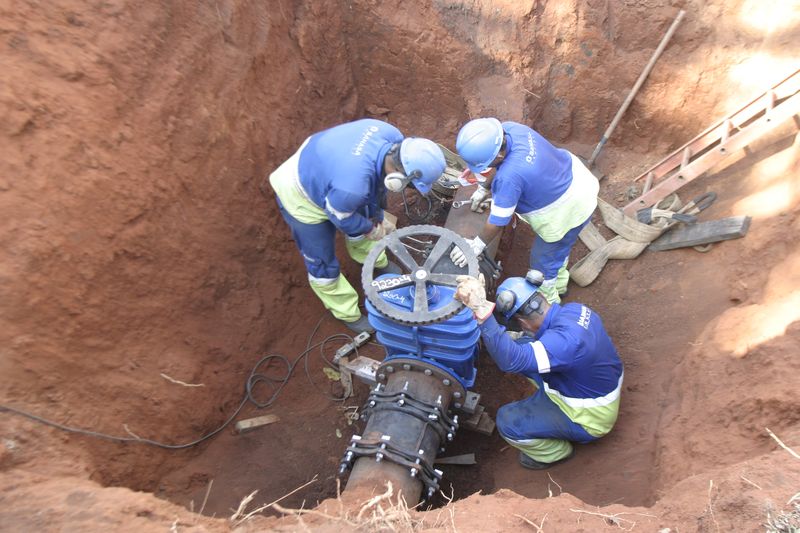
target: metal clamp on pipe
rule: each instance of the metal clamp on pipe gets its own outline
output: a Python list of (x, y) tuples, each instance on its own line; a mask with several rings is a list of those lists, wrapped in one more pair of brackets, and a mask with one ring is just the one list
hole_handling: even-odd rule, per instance
[(369, 396), (366, 404), (362, 410), (361, 418), (365, 420), (375, 412), (380, 411), (398, 411), (418, 419), (425, 423), (437, 432), (441, 441), (452, 441), (458, 428), (458, 414), (451, 419), (442, 408), (442, 398), (440, 394), (434, 405), (416, 399), (407, 392), (388, 393), (379, 391), (376, 387)]
[(433, 467), (433, 458), (426, 457), (424, 449), (420, 448), (413, 452), (403, 449), (392, 442), (390, 435), (383, 435), (378, 439), (368, 439), (354, 434), (340, 464), (339, 475), (344, 474), (352, 465), (356, 459), (364, 457), (374, 457), (377, 464), (385, 460), (408, 468), (410, 477), (418, 479), (424, 484), (426, 497), (430, 498), (439, 488), (439, 483), (442, 478), (443, 472)]

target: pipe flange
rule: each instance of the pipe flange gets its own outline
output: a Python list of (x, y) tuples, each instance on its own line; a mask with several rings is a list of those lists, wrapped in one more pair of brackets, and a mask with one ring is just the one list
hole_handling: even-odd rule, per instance
[(393, 373), (401, 370), (405, 371), (420, 372), (427, 376), (431, 376), (440, 380), (445, 387), (450, 396), (454, 408), (460, 409), (467, 392), (462, 383), (452, 374), (443, 369), (438, 366), (417, 358), (401, 357), (394, 357), (383, 362), (376, 370), (376, 378), (378, 382), (385, 385), (389, 376)]

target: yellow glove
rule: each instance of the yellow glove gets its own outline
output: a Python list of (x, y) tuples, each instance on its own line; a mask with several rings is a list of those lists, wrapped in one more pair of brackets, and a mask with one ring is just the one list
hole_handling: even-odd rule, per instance
[(382, 225), (384, 229), (385, 233), (385, 235), (387, 235), (397, 230), (395, 223), (387, 218), (383, 218)]
[(373, 228), (366, 236), (367, 240), (377, 241), (383, 238), (386, 234), (386, 230), (384, 224), (380, 223), (381, 224), (375, 224)]
[(495, 303), (487, 301), (485, 289), (485, 279), (482, 273), (477, 279), (471, 276), (463, 275), (457, 277), (458, 286), (454, 297), (473, 311), (475, 319), (482, 324), (492, 313), (495, 307)]

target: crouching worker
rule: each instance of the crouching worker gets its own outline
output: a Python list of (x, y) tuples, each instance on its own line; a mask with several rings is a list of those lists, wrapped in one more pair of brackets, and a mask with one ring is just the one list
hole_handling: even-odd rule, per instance
[[(335, 237), (337, 230), (344, 233), (346, 248), (351, 258), (362, 264), (375, 243), (396, 228), (383, 217), (387, 191), (398, 192), (411, 185), (424, 195), (445, 170), (446, 162), (440, 148), (430, 140), (419, 138), (405, 138), (398, 129), (387, 123), (372, 119), (364, 119), (329, 128), (306, 139), (297, 152), (270, 175), (269, 181), (276, 194), (279, 208), (305, 261), (310, 286), (328, 310), (350, 329), (358, 333), (373, 330), (358, 308), (358, 293), (340, 272), (340, 265), (335, 254)], [(375, 261), (378, 269), (392, 268), (384, 253)]]
[(469, 276), (459, 276), (456, 298), (472, 309), (481, 329), (481, 337), (489, 353), (502, 371), (523, 374), (539, 389), (532, 396), (503, 406), (498, 410), (496, 424), (501, 436), (511, 445), (520, 450), (519, 461), (525, 468), (542, 469), (570, 458), (574, 454), (573, 443), (589, 443), (609, 433), (617, 419), (623, 378), (623, 364), (597, 313), (580, 303), (550, 304), (536, 286), (521, 278), (507, 278), (497, 290), (497, 311), (507, 319), (510, 327), (519, 326), (520, 336), (515, 340), (497, 321), (493, 314), (495, 303), (487, 301), (483, 281)]

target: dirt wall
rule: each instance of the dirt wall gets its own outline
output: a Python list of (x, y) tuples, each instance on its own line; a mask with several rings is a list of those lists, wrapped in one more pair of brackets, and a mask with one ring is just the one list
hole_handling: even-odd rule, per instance
[[(386, 119), (413, 135), (428, 135), (451, 146), (458, 127), (469, 118), (488, 114), (528, 122), (547, 136), (586, 155), (597, 141), (680, 6), (689, 14), (606, 150), (610, 161), (616, 149), (648, 162), (690, 137), (740, 100), (742, 91), (785, 70), (798, 29), (780, 3), (763, 8), (756, 0), (730, 2), (452, 1), (389, 3), (375, 0), (242, 2), (38, 1), (13, 0), (0, 6), (4, 76), (0, 91), (0, 363), (1, 400), (70, 424), (125, 435), (126, 429), (140, 436), (187, 441), (220, 423), (239, 402), (243, 382), (256, 354), (277, 344), (299, 351), (321, 307), (306, 288), (302, 263), (273, 204), (258, 193), (262, 178), (314, 131), (364, 114)], [(158, 492), (161, 478), (202, 450), (177, 454), (74, 437), (3, 415), (0, 460), (4, 490), (12, 490), (16, 468), (71, 476)], [(668, 430), (702, 429), (702, 421), (680, 419), (695, 412), (699, 403), (677, 403)], [(697, 353), (678, 372), (733, 372), (728, 365), (709, 366)], [(669, 486), (693, 472), (689, 462), (659, 482)], [(686, 444), (706, 461), (713, 453), (714, 441)], [(327, 420), (329, 413), (310, 400), (296, 409)], [(675, 442), (661, 450), (665, 462), (681, 457), (682, 445)], [(301, 430), (312, 447), (317, 426), (310, 423)], [(308, 391), (301, 386), (286, 399), (302, 403)], [(162, 378), (162, 374), (204, 387), (185, 388)], [(51, 486), (48, 477), (25, 478), (30, 486)], [(747, 379), (737, 374), (727, 385), (745, 386)], [(713, 413), (724, 415), (725, 404), (712, 405)], [(731, 423), (720, 415), (718, 429)]]
[[(2, 399), (69, 423), (124, 435), (123, 423), (138, 435), (185, 441), (220, 421), (239, 399), (242, 376), (236, 375), (265, 344), (296, 318), (287, 300), (303, 279), (288, 274), (303, 267), (273, 205), (258, 195), (258, 185), (266, 172), (289, 155), (309, 132), (353, 116), (355, 97), (344, 44), (325, 37), (342, 23), (336, 5), (254, 4), (247, 2), (60, 2), (13, 2), (2, 7), (4, 73), (0, 205), (1, 293)], [(143, 487), (165, 454), (82, 440), (77, 446), (102, 455), (102, 481)], [(165, 381), (160, 373), (206, 387), (192, 391)], [(14, 454), (29, 457), (28, 443)]]

